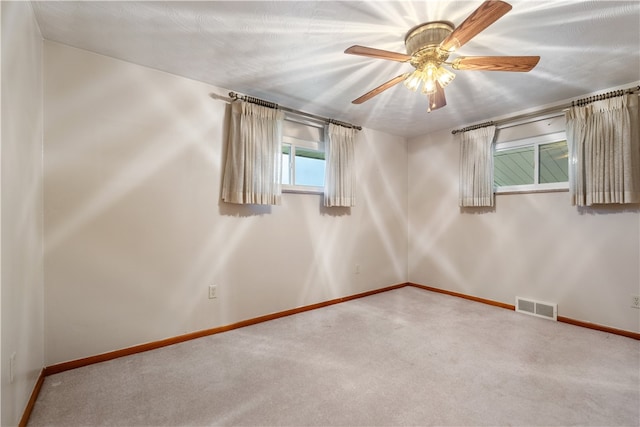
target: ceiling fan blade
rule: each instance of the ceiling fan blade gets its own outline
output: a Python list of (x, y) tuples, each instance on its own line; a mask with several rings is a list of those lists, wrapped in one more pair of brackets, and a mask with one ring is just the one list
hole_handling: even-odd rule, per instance
[(474, 70), (497, 71), (527, 72), (534, 68), (540, 60), (540, 56), (481, 56), (477, 57), (460, 57), (455, 59), (452, 63), (452, 68), (458, 70)]
[(410, 56), (405, 54), (383, 50), (356, 45), (354, 45), (345, 50), (344, 53), (369, 57), (381, 59), (390, 60), (401, 62), (405, 62), (412, 58)]
[(468, 17), (440, 44), (440, 48), (446, 51), (452, 51), (459, 48), (500, 18), (505, 14), (511, 10), (512, 6), (505, 2), (498, 0), (487, 0)]
[(440, 84), (440, 83), (436, 81), (436, 91), (433, 95), (429, 95), (429, 102), (430, 104), (427, 111), (429, 112), (446, 106), (446, 101), (444, 89)]
[(365, 94), (358, 98), (352, 101), (353, 104), (360, 104), (388, 89), (406, 79), (409, 73), (405, 73), (394, 78), (386, 82)]

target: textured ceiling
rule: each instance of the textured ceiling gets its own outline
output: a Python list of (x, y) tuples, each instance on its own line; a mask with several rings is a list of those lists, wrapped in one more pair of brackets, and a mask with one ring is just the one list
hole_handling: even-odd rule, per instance
[(403, 38), (409, 28), (426, 21), (448, 20), (458, 25), (483, 2), (479, 1), (237, 1), (183, 2), (74, 2), (58, 1), (32, 2), (44, 38), (208, 83), (219, 87), (262, 98), (292, 108), (353, 123), (407, 137), (466, 125), (614, 87), (640, 81), (640, 1), (510, 1), (512, 10), (460, 49), (461, 55), (540, 55), (538, 67), (528, 73), (457, 71), (456, 78), (446, 90), (447, 106), (428, 114), (426, 97), (410, 91), (400, 84), (361, 105), (352, 105), (351, 101), (380, 84), (413, 68), (409, 64), (345, 55), (344, 49), (355, 44), (405, 53)]

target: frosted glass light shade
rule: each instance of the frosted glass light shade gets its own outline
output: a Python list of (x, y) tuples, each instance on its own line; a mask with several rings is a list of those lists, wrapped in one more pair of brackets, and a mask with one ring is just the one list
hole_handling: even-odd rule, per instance
[(455, 74), (452, 72), (448, 70), (443, 67), (439, 67), (436, 73), (436, 77), (438, 81), (443, 88), (447, 86), (455, 78)]
[(418, 88), (419, 87), (421, 82), (422, 82), (422, 72), (419, 70), (415, 70), (409, 77), (405, 79), (404, 83), (406, 87), (415, 92)]

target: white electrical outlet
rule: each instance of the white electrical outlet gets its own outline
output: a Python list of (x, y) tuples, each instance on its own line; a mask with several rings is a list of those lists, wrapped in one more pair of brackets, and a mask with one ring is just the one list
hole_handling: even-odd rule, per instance
[(358, 264), (356, 264), (354, 269), (354, 273), (356, 274), (360, 274), (360, 265)]
[(632, 298), (631, 303), (632, 301), (631, 307), (634, 308), (640, 309), (640, 295), (633, 295)]
[(15, 374), (15, 368), (16, 354), (15, 352), (10, 356), (9, 365), (9, 383), (13, 383), (14, 382)]
[(209, 291), (208, 295), (209, 299), (213, 299), (217, 298), (217, 290), (215, 285), (210, 285), (209, 287)]

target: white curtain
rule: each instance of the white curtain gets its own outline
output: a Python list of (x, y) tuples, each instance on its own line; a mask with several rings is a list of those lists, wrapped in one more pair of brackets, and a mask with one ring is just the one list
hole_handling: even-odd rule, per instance
[(278, 110), (242, 101), (234, 101), (232, 105), (232, 111), (227, 148), (227, 155), (223, 181), (222, 200), (229, 203), (246, 204), (263, 204), (271, 205), (280, 204), (281, 198), (282, 166), (282, 128), (284, 117), (284, 113)]
[(496, 130), (495, 125), (459, 133), (461, 153), (460, 158), (459, 207), (489, 207), (494, 205), (493, 148), (493, 143)]
[(355, 193), (356, 189), (354, 145), (356, 130), (352, 128), (347, 128), (339, 125), (329, 124), (326, 130), (327, 136), (325, 143), (325, 174), (324, 205), (328, 207), (336, 206), (349, 207), (355, 206)]
[(569, 175), (571, 203), (578, 206), (589, 206), (595, 204), (611, 204), (640, 203), (640, 146), (638, 96), (630, 94), (593, 102), (583, 107), (572, 107), (566, 113), (566, 128), (569, 153)]

